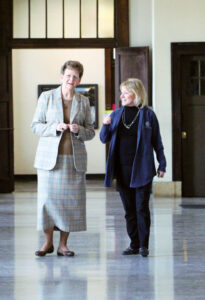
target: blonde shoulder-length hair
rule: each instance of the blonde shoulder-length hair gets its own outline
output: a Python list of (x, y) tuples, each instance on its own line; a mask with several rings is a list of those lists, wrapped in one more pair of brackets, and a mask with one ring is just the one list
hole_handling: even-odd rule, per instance
[(130, 92), (134, 93), (135, 95), (136, 96), (134, 101), (136, 106), (142, 105), (140, 106), (143, 107), (146, 105), (147, 105), (147, 94), (145, 90), (144, 86), (141, 80), (136, 78), (130, 78), (120, 84), (120, 88), (121, 90), (123, 86), (124, 87)]

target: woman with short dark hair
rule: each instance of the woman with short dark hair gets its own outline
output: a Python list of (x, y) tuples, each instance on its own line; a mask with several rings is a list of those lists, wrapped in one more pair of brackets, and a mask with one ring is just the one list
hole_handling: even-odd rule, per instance
[(34, 117), (31, 126), (32, 132), (40, 137), (34, 165), (37, 169), (38, 179), (38, 212), (37, 229), (45, 232), (45, 242), (39, 251), (34, 252), (38, 256), (43, 256), (54, 251), (53, 240), (53, 233), (54, 229), (60, 230), (60, 240), (57, 252), (58, 256), (74, 256), (74, 252), (69, 249), (67, 245), (67, 240), (70, 232), (81, 231), (86, 230), (86, 202), (85, 179), (85, 174), (87, 166), (87, 156), (84, 141), (92, 139), (95, 134), (90, 114), (90, 109), (89, 100), (85, 97), (77, 92), (74, 88), (80, 83), (83, 73), (83, 68), (82, 64), (76, 61), (66, 61), (61, 69), (61, 79), (62, 85), (56, 89), (44, 92), (40, 96)]

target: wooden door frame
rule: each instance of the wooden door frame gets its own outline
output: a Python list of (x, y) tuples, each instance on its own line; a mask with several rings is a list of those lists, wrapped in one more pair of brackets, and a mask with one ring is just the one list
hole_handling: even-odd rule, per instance
[[(0, 33), (1, 37), (0, 44), (0, 55), (4, 58), (7, 63), (6, 68), (7, 68), (3, 75), (3, 79), (6, 83), (5, 86), (6, 96), (0, 94), (0, 104), (6, 103), (7, 107), (4, 113), (7, 119), (7, 124), (0, 129), (0, 135), (3, 134), (7, 137), (7, 145), (4, 152), (2, 152), (2, 161), (5, 159), (3, 154), (6, 150), (6, 157), (9, 160), (5, 168), (7, 173), (7, 175), (0, 178), (0, 192), (12, 192), (14, 189), (14, 154), (13, 131), (13, 110), (12, 87), (12, 49), (48, 49), (52, 48), (57, 49), (68, 48), (66, 49), (75, 48), (97, 48), (112, 49), (116, 47), (129, 47), (129, 0), (114, 0), (115, 6), (114, 17), (115, 15), (114, 32), (115, 38), (98, 38), (88, 39), (84, 38), (78, 39), (69, 39), (65, 38), (53, 39), (35, 39), (31, 38), (23, 39), (17, 39), (13, 38), (13, 0), (0, 0)], [(111, 89), (107, 75), (112, 67), (109, 64), (109, 53), (106, 52), (105, 78), (106, 86), (106, 98), (110, 99), (109, 102), (112, 102)]]
[[(123, 81), (121, 77), (121, 63), (123, 55), (127, 55), (136, 57), (136, 55), (143, 58), (144, 62), (144, 64), (148, 66), (146, 69), (147, 73), (147, 82), (144, 82), (144, 85), (147, 92), (148, 101), (148, 105), (152, 105), (151, 94), (151, 81), (150, 74), (151, 76), (150, 68), (151, 62), (150, 64), (149, 46), (145, 46), (143, 47), (125, 47), (117, 49), (115, 61), (116, 61), (115, 70), (115, 83), (116, 81), (115, 88), (115, 102), (116, 108), (119, 108), (120, 91), (119, 88), (121, 82)], [(138, 75), (133, 75), (132, 73), (131, 77), (135, 77)]]
[[(23, 48), (76, 48), (106, 48), (125, 47), (129, 47), (129, 0), (114, 0), (114, 38), (99, 38), (97, 33), (97, 38), (46, 38), (13, 38), (13, 34), (10, 36), (9, 43), (10, 48), (14, 49)], [(11, 15), (13, 15), (13, 0), (7, 0), (9, 2), (11, 11), (12, 11)], [(10, 20), (11, 27), (13, 28), (13, 17)], [(30, 25), (29, 27), (29, 33), (30, 31)], [(4, 0), (0, 0), (0, 1), (6, 1)], [(29, 21), (30, 23), (30, 16)]]
[(171, 68), (172, 90), (172, 150), (172, 157), (173, 161), (172, 165), (173, 173), (173, 181), (182, 181), (182, 147), (181, 136), (182, 128), (181, 117), (182, 113), (181, 108), (181, 83), (182, 85), (181, 76), (181, 61), (183, 56), (192, 55), (205, 55), (205, 42), (184, 42), (182, 43), (171, 43)]
[(0, 192), (12, 192), (14, 189), (14, 181), (13, 176), (14, 172), (13, 137), (13, 116), (12, 93), (12, 70), (11, 68), (12, 64), (11, 49), (9, 46), (9, 42), (12, 35), (12, 4), (10, 0), (6, 1), (0, 0), (0, 53), (1, 69), (1, 73), (0, 100), (0, 116), (1, 120), (0, 131), (0, 141), (1, 145), (0, 152), (0, 167), (2, 171), (0, 177)]

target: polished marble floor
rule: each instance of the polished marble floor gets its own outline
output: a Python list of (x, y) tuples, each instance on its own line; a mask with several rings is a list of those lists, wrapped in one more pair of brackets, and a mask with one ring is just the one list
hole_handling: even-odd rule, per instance
[[(57, 257), (55, 253), (42, 258), (34, 257), (35, 250), (39, 248), (43, 241), (43, 235), (36, 232), (36, 182), (17, 182), (15, 192), (11, 194), (0, 194), (0, 300), (119, 300), (182, 300), (187, 299), (192, 300), (205, 299), (205, 198), (151, 198), (150, 204), (152, 219), (150, 242), (150, 255), (147, 259), (137, 255), (127, 257), (121, 255), (122, 250), (128, 246), (129, 242), (126, 232), (122, 206), (117, 192), (113, 188), (105, 189), (102, 181), (87, 181), (87, 232), (72, 233), (69, 239), (69, 247), (77, 253), (74, 258)], [(58, 243), (58, 232), (55, 232), (55, 249)]]

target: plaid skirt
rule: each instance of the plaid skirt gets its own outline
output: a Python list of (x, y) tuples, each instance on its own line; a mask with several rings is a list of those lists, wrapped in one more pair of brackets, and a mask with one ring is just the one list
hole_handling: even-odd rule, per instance
[(62, 231), (67, 232), (82, 231), (86, 230), (86, 201), (85, 178), (85, 173), (77, 172), (74, 167), (73, 156), (71, 155), (58, 155), (57, 162), (55, 168), (49, 171), (40, 169), (37, 170), (38, 178), (38, 198), (37, 221), (37, 230), (45, 230), (55, 226)]

